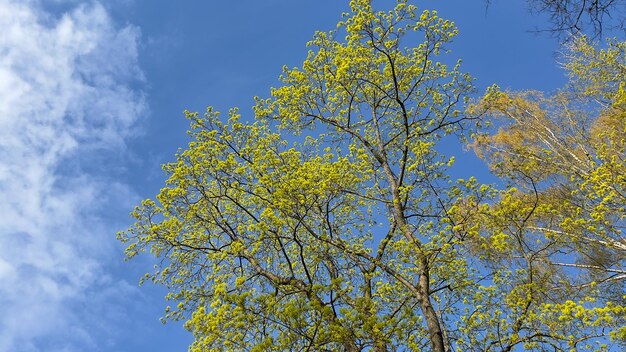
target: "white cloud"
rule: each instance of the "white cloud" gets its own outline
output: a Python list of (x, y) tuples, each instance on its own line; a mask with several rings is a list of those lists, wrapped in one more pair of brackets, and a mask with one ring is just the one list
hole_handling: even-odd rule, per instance
[(110, 155), (123, 151), (125, 138), (133, 134), (133, 127), (146, 108), (143, 98), (133, 87), (143, 80), (137, 61), (138, 30), (133, 26), (119, 27), (115, 25), (102, 5), (96, 2), (72, 6), (71, 11), (61, 16), (47, 13), (36, 0), (0, 0), (0, 187), (0, 351), (66, 351), (107, 349), (100, 340), (103, 328), (122, 313), (114, 308), (108, 309), (105, 303), (118, 301), (134, 289), (106, 274), (105, 263), (113, 248), (113, 226), (104, 222), (100, 212), (115, 201), (115, 195), (129, 192), (126, 186), (114, 182), (103, 167), (88, 163), (93, 158), (100, 163)]

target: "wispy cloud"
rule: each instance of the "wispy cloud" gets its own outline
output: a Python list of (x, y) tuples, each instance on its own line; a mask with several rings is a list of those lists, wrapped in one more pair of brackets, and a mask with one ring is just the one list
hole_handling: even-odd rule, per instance
[(48, 14), (35, 0), (0, 0), (0, 351), (62, 351), (106, 349), (100, 337), (109, 322), (120, 318), (122, 312), (109, 304), (128, 294), (130, 287), (107, 274), (104, 262), (113, 249), (113, 227), (102, 218), (108, 207), (129, 193), (128, 187), (114, 181), (104, 165), (114, 165), (104, 155), (120, 154), (124, 147), (124, 139), (131, 135), (138, 118), (144, 114), (146, 108), (142, 95), (132, 87), (141, 82), (141, 72), (137, 64), (138, 29), (132, 26), (120, 27), (115, 25), (102, 5), (96, 2), (72, 6), (71, 11), (61, 15)]

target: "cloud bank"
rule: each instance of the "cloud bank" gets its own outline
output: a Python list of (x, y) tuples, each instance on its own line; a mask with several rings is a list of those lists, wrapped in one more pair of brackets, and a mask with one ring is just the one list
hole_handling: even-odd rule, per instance
[(117, 304), (134, 289), (107, 274), (106, 262), (113, 252), (115, 229), (105, 217), (108, 208), (129, 192), (127, 187), (114, 181), (110, 169), (116, 156), (123, 152), (125, 138), (132, 134), (138, 118), (145, 114), (146, 106), (142, 96), (134, 87), (141, 84), (141, 74), (137, 60), (139, 31), (133, 26), (117, 27), (103, 6), (96, 2), (74, 6), (68, 13), (57, 15), (47, 12), (38, 0), (0, 0), (0, 181), (0, 351), (50, 351), (107, 350), (107, 328), (125, 316)]

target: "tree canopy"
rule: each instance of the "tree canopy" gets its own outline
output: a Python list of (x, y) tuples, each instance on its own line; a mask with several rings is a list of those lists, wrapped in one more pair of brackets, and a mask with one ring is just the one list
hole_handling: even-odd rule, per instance
[[(190, 144), (163, 168), (170, 178), (155, 200), (147, 199), (132, 212), (137, 222), (118, 237), (127, 244), (128, 258), (147, 251), (160, 260), (155, 271), (144, 278), (166, 286), (173, 306), (166, 309), (166, 319), (182, 320), (195, 337), (190, 351), (381, 351), (410, 350), (452, 351), (607, 349), (626, 340), (624, 297), (623, 200), (624, 120), (623, 43), (601, 52), (580, 40), (567, 61), (575, 88), (547, 99), (536, 93), (508, 94), (493, 88), (479, 104), (469, 105), (473, 80), (452, 57), (445, 46), (458, 34), (454, 23), (429, 10), (420, 11), (405, 0), (398, 0), (391, 9), (375, 10), (369, 0), (354, 0), (335, 31), (315, 33), (307, 58), (300, 67), (284, 69), (279, 87), (272, 89), (269, 98), (257, 98), (253, 117), (245, 118), (234, 108), (224, 118), (210, 107), (203, 115), (188, 111)], [(441, 151), (458, 136), (463, 141), (473, 131), (476, 151), (512, 186), (501, 191), (473, 179), (452, 179), (450, 169), (455, 160)], [(587, 105), (601, 101), (601, 110), (589, 110)]]

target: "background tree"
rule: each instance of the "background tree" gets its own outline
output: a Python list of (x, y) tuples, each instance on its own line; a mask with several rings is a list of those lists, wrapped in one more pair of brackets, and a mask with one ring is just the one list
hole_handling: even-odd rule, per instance
[(529, 4), (532, 10), (539, 13), (547, 13), (553, 26), (549, 30), (553, 32), (569, 35), (576, 34), (587, 31), (591, 35), (600, 37), (603, 31), (609, 29), (624, 28), (624, 21), (626, 14), (626, 1), (620, 0), (530, 0)]
[(495, 121), (493, 134), (477, 136), (474, 146), (480, 156), (491, 165), (493, 171), (512, 185), (484, 215), (484, 231), (494, 238), (498, 236), (503, 253), (484, 253), (495, 262), (513, 263), (520, 268), (519, 281), (529, 286), (528, 295), (536, 302), (529, 302), (529, 311), (536, 307), (537, 313), (555, 317), (550, 330), (562, 332), (572, 348), (581, 348), (588, 344), (584, 336), (578, 336), (574, 331), (588, 329), (597, 331), (589, 336), (602, 336), (606, 327), (616, 326), (610, 334), (615, 344), (626, 337), (624, 323), (626, 296), (626, 239), (623, 234), (626, 216), (626, 55), (626, 43), (610, 41), (607, 50), (598, 50), (583, 36), (571, 42), (564, 64), (570, 75), (570, 85), (558, 93), (547, 97), (538, 92), (503, 93), (493, 89), (484, 99), (482, 108), (500, 118)]
[[(622, 0), (527, 0), (530, 11), (537, 14), (544, 14), (548, 16), (550, 23), (549, 27), (536, 29), (539, 31), (547, 31), (565, 39), (580, 33), (586, 33), (595, 38), (601, 37), (603, 32), (610, 30), (618, 30), (622, 31), (626, 30), (624, 26), (626, 17), (626, 1)], [(488, 5), (493, 0), (487, 0)]]

